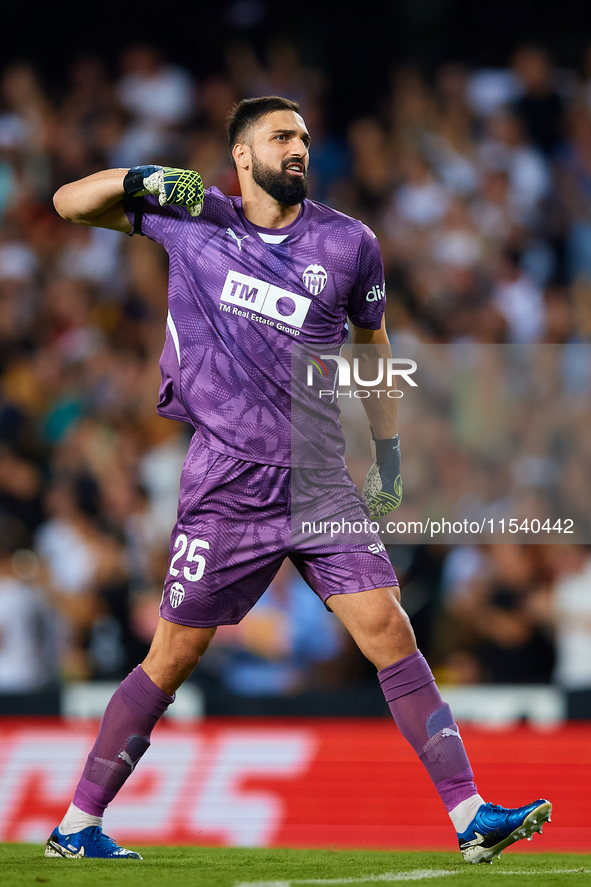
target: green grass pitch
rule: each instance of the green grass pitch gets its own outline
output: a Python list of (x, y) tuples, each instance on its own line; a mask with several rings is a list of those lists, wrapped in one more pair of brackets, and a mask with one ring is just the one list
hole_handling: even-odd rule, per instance
[(589, 887), (591, 871), (591, 856), (570, 854), (526, 854), (506, 853), (492, 865), (471, 866), (463, 863), (459, 854), (418, 852), (388, 852), (180, 847), (169, 848), (157, 847), (138, 848), (144, 857), (143, 861), (121, 860), (76, 860), (44, 859), (42, 846), (26, 844), (0, 844), (0, 884), (5, 885), (34, 885), (45, 883), (53, 887), (101, 887), (107, 885), (126, 887), (237, 887), (301, 887), (346, 884), (360, 885), (408, 883), (472, 886), (486, 884), (501, 887)]

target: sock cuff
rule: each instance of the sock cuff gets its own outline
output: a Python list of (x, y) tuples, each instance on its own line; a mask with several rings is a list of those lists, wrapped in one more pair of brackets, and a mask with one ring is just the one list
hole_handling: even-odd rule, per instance
[(124, 680), (119, 687), (126, 698), (126, 703), (138, 706), (144, 711), (159, 718), (165, 713), (168, 707), (175, 699), (175, 693), (171, 696), (159, 688), (149, 677), (139, 664)]
[(467, 768), (443, 780), (434, 786), (442, 798), (449, 814), (453, 810), (460, 804), (474, 797), (479, 800), (478, 807), (483, 802), (474, 783), (474, 775), (470, 764)]
[(434, 681), (434, 677), (428, 664), (421, 652), (417, 650), (416, 652), (378, 671), (378, 677), (387, 702), (389, 703), (414, 692)]
[(98, 786), (92, 783), (83, 775), (80, 779), (74, 795), (73, 802), (74, 806), (84, 813), (92, 816), (103, 817), (105, 809), (113, 798), (114, 794), (102, 786)]

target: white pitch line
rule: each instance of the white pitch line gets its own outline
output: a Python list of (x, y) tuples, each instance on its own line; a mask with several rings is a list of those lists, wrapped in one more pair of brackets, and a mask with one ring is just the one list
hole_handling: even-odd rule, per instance
[(591, 870), (582, 869), (558, 870), (560, 869), (552, 870), (524, 871), (525, 870), (506, 870), (497, 868), (493, 874), (506, 875), (516, 875), (529, 876), (563, 874), (591, 874)]
[(303, 879), (299, 879), (290, 883), (307, 884), (341, 884), (362, 883), (368, 881), (403, 881), (418, 880), (428, 878), (442, 877), (457, 873), (457, 872), (438, 870), (418, 870), (413, 872), (390, 872), (366, 877), (354, 878), (332, 879), (315, 879), (311, 880)]
[(418, 870), (413, 872), (389, 872), (378, 875), (373, 875), (368, 877), (336, 879), (319, 879), (309, 880), (299, 879), (291, 883), (306, 884), (341, 884), (362, 883), (368, 881), (408, 881), (441, 877), (457, 873), (457, 872), (438, 870)]
[[(462, 875), (462, 871), (468, 874), (472, 869), (467, 867), (461, 871), (457, 870), (420, 870), (408, 872), (388, 872), (377, 875), (371, 875), (355, 878), (327, 879), (296, 879), (281, 881), (269, 881), (241, 882), (234, 887), (290, 887), (297, 884), (312, 884), (325, 885), (350, 884), (370, 882), (391, 882), (414, 881), (439, 878), (454, 875)], [(591, 870), (581, 869), (563, 869), (532, 871), (520, 870), (505, 870), (497, 867), (493, 870), (487, 869), (488, 875), (536, 876), (541, 874), (550, 875), (591, 874)]]
[(372, 882), (413, 881), (443, 877), (459, 873), (455, 871), (431, 870), (418, 870), (410, 872), (388, 872), (378, 875), (370, 875), (354, 878), (328, 879), (294, 879), (287, 881), (242, 882), (234, 887), (289, 887), (293, 884), (316, 884), (323, 885), (350, 884)]

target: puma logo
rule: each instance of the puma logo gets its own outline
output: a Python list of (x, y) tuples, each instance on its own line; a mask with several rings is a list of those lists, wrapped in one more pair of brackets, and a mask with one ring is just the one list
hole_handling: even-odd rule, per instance
[(240, 252), (242, 249), (242, 241), (249, 238), (249, 235), (245, 235), (239, 238), (229, 226), (226, 230), (226, 233), (230, 235), (236, 242)]
[(455, 730), (451, 728), (444, 728), (441, 732), (442, 737), (452, 736), (456, 736), (461, 739), (460, 732), (459, 734), (459, 729), (456, 728)]
[(130, 767), (132, 773), (135, 768), (137, 761), (133, 762), (131, 758), (126, 751), (121, 751), (118, 756), (120, 758), (127, 763)]

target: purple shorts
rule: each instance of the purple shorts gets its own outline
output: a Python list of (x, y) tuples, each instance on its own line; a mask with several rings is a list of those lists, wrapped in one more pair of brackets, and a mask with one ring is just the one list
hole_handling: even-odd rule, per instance
[(318, 531), (318, 520), (307, 533), (292, 533), (292, 469), (244, 461), (208, 449), (196, 434), (192, 439), (181, 476), (178, 517), (171, 539), (169, 571), (165, 582), (160, 612), (166, 621), (194, 627), (210, 627), (238, 623), (255, 604), (272, 581), (285, 558), (289, 557), (309, 585), (324, 603), (332, 595), (399, 585), (379, 535), (370, 531), (366, 508), (345, 468), (330, 473), (330, 486), (326, 471), (306, 473), (305, 482), (316, 490), (329, 486), (332, 493), (328, 511), (361, 531), (330, 538)]

